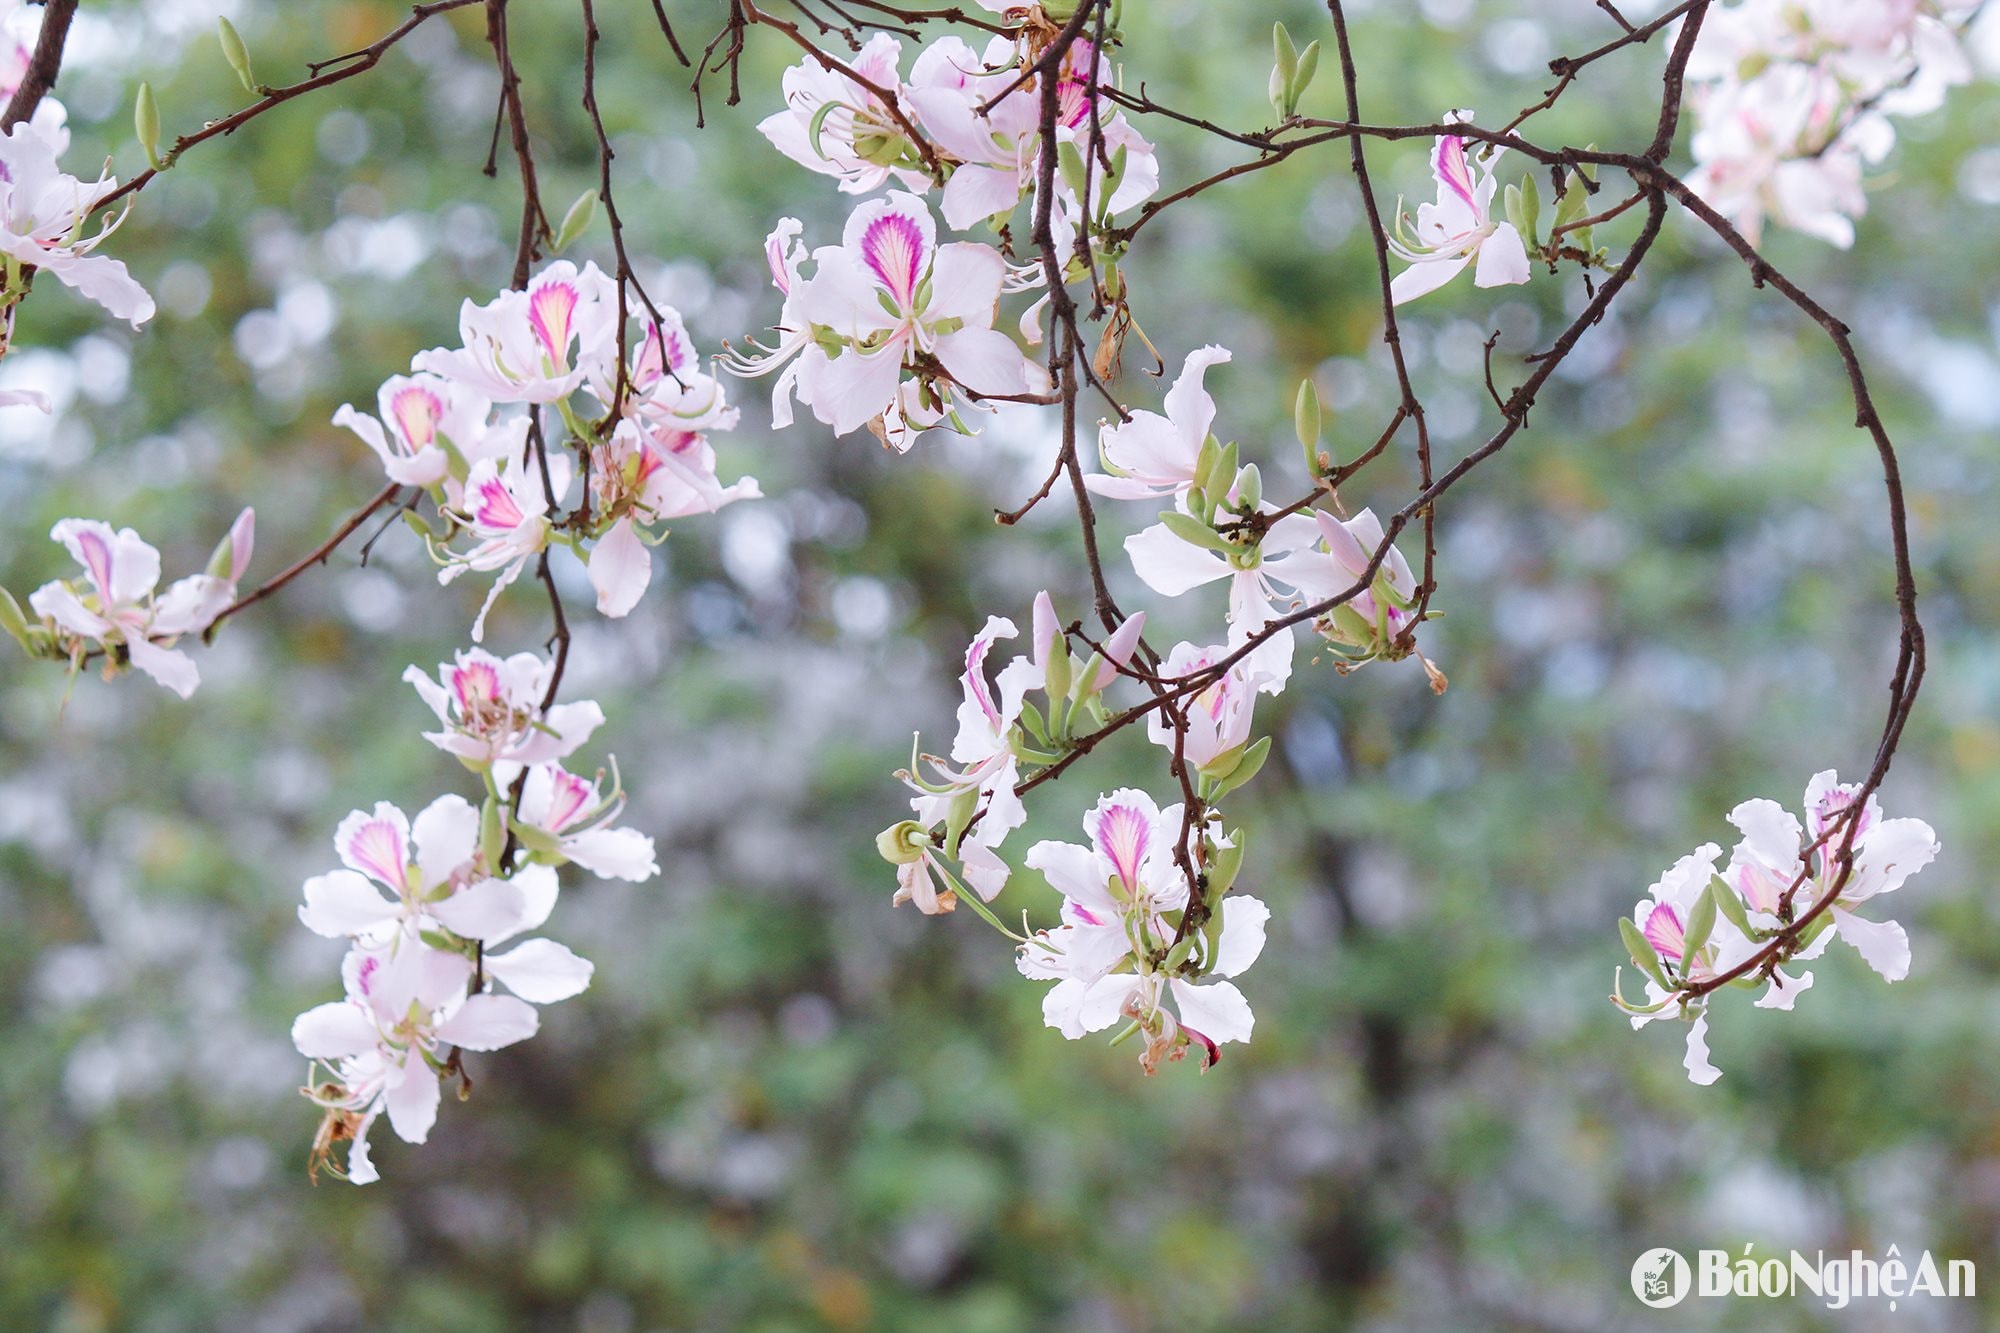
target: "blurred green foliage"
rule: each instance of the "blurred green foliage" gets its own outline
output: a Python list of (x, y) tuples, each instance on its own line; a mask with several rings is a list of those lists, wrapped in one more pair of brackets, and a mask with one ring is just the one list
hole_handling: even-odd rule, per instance
[[(1912, 980), (1891, 990), (1839, 948), (1794, 1015), (1725, 1003), (1714, 1026), (1720, 1085), (1688, 1086), (1677, 1031), (1631, 1032), (1603, 998), (1620, 954), (1613, 919), (1748, 795), (1792, 801), (1816, 768), (1866, 769), (1879, 723), (1894, 626), (1879, 473), (1820, 338), (1680, 218), (1629, 294), (1538, 401), (1529, 431), (1440, 508), (1443, 619), (1426, 637), (1453, 686), (1435, 699), (1414, 667), (1308, 668), (1263, 716), (1280, 754), (1234, 808), (1256, 840), (1246, 881), (1277, 909), (1271, 948), (1246, 982), (1259, 1031), (1204, 1078), (1181, 1066), (1142, 1080), (1128, 1050), (1063, 1041), (979, 922), (895, 912), (871, 835), (899, 815), (909, 726), (946, 733), (954, 652), (989, 610), (1022, 617), (1036, 588), (1084, 604), (1076, 540), (1057, 512), (995, 530), (1047, 466), (1048, 425), (1029, 415), (898, 458), (807, 424), (775, 437), (754, 384), (742, 431), (720, 440), (725, 475), (758, 474), (771, 500), (679, 526), (647, 603), (619, 625), (582, 614), (573, 691), (603, 700), (639, 826), (660, 837), (664, 874), (644, 887), (573, 879), (549, 929), (599, 964), (591, 992), (550, 1012), (535, 1042), (471, 1062), (476, 1090), (419, 1150), (378, 1134), (381, 1185), (309, 1187), (290, 1015), (333, 994), (338, 950), (295, 924), (299, 882), (327, 868), (337, 818), (379, 798), (413, 809), (467, 778), (416, 735), (426, 715), (395, 677), (460, 645), (477, 590), (442, 591), (399, 528), (359, 568), (351, 550), (224, 634), (186, 706), (141, 679), (77, 682), (13, 658), (0, 667), (0, 1325), (10, 1328), (1609, 1328), (1633, 1320), (1627, 1270), (1651, 1246), (1922, 1250), (2000, 1263), (2000, 960), (1986, 869), (2000, 856), (2000, 525), (1994, 525), (1999, 159), (1987, 144), (2000, 96), (1981, 83), (1906, 131), (1851, 254), (1776, 234), (1771, 257), (1853, 322), (1909, 478), (1933, 673), (1884, 802), (1935, 822), (1946, 854), (1892, 904), (1916, 945)], [(435, 24), (372, 72), (197, 150), (144, 194), (111, 247), (161, 299), (155, 325), (132, 337), (53, 286), (27, 305), (10, 362), (67, 388), (55, 424), (0, 422), (0, 580), (20, 594), (66, 569), (47, 527), (72, 512), (133, 524), (191, 570), (242, 503), (258, 507), (261, 574), (308, 547), (378, 486), (371, 456), (327, 418), (454, 332), (456, 305), (506, 281), (516, 184), (482, 177), (496, 86), (475, 13)], [(1212, 377), (1220, 419), (1279, 492), (1301, 484), (1288, 422), (1298, 377), (1316, 376), (1340, 457), (1371, 442), (1392, 405), (1367, 240), (1341, 147), (1232, 182), (1150, 226), (1127, 268), (1140, 321), (1171, 364), (1205, 340), (1237, 351)], [(793, 51), (765, 34), (745, 54), (742, 107), (710, 85), (706, 131), (645, 4), (605, 5), (600, 90), (644, 276), (711, 349), (776, 317), (757, 240), (785, 212), (830, 239), (844, 202), (754, 135)], [(1491, 122), (1540, 95), (1542, 61), (1610, 31), (1593, 5), (1428, 0), (1368, 7), (1356, 25), (1368, 119), (1421, 121), (1470, 102)], [(169, 136), (242, 104), (203, 4), (86, 6), (62, 92), (78, 131), (71, 162), (137, 167), (130, 99), (150, 79)], [(1128, 80), (1222, 124), (1263, 124), (1269, 24), (1324, 35), (1313, 5), (1127, 0)], [(1405, 337), (1446, 458), (1492, 429), (1479, 347), (1495, 328), (1502, 385), (1583, 296), (1570, 275), (1496, 293), (1454, 288), (1411, 308)], [(515, 5), (512, 25), (552, 208), (590, 186), (595, 170), (571, 7)], [(373, 40), (403, 12), (390, 3), (297, 0), (235, 11), (262, 79)], [(1649, 134), (1657, 47), (1593, 70), (1538, 127), (1544, 139), (1637, 144)], [(1016, 845), (1067, 833), (1100, 789), (1163, 780), (1135, 737), (1041, 794)], [(1152, 122), (1170, 185), (1236, 161), (1231, 145)], [(1405, 448), (1350, 488), (1349, 504), (1400, 505), (1415, 471)], [(1385, 197), (1429, 190), (1416, 144), (1370, 149)], [(1126, 603), (1197, 633), (1220, 601), (1151, 602), (1118, 561)], [(545, 609), (525, 591), (496, 615), (493, 647), (532, 647)], [(1743, 1302), (1683, 1315), (1752, 1327), (1811, 1322), (1811, 1310)], [(698, 48), (724, 8), (671, 3), (683, 42)], [(1046, 918), (1054, 898), (1024, 873), (1000, 905)], [(1159, 393), (1135, 339), (1123, 388), (1140, 405)], [(1337, 83), (1323, 71), (1303, 110), (1334, 115)], [(606, 258), (601, 220), (578, 253)]]

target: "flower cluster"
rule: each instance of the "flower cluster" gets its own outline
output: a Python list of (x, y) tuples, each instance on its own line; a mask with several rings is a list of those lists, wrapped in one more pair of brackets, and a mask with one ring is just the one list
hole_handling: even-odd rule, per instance
[[(1029, 979), (1055, 981), (1043, 1003), (1045, 1022), (1073, 1040), (1126, 1019), (1126, 1033), (1143, 1038), (1141, 1064), (1150, 1074), (1162, 1060), (1179, 1060), (1193, 1047), (1204, 1069), (1217, 1061), (1220, 1043), (1249, 1040), (1255, 1021), (1248, 1002), (1229, 980), (1247, 970), (1262, 952), (1270, 909), (1256, 897), (1226, 895), (1242, 860), (1241, 842), (1189, 839), (1182, 805), (1160, 809), (1145, 793), (1123, 788), (1103, 797), (1083, 820), (1089, 846), (1048, 840), (1031, 847), (1026, 859), (1062, 895), (1061, 924), (1019, 944), (1017, 967)], [(1178, 861), (1206, 850), (1209, 865), (1202, 908), (1190, 911), (1189, 881)]]
[[(878, 33), (842, 72), (808, 59), (784, 75), (786, 107), (758, 127), (780, 151), (854, 195), (899, 186), (854, 208), (839, 244), (806, 251), (797, 219), (782, 219), (767, 241), (767, 258), (784, 305), (770, 346), (754, 341), (724, 363), (739, 376), (781, 372), (774, 390), (774, 425), (790, 425), (794, 396), (840, 435), (865, 426), (900, 452), (933, 426), (971, 434), (965, 414), (991, 401), (1032, 399), (1046, 388), (1047, 376), (1000, 326), (1001, 297), (1042, 284), (1039, 268), (1013, 265), (1000, 247), (977, 241), (938, 242), (937, 218), (922, 195), (939, 182), (938, 213), (953, 232), (989, 225), (1002, 233), (1022, 202), (1037, 203), (1043, 108), (1036, 54), (1025, 41), (996, 35), (982, 53), (953, 35), (928, 44), (903, 81), (901, 43)], [(1056, 71), (1058, 156), (1050, 223), (1064, 251), (1084, 229), (1101, 258), (1114, 263), (1119, 249), (1108, 237), (1113, 217), (1152, 196), (1160, 179), (1153, 147), (1099, 93), (1111, 81), (1108, 61), (1086, 40), (1071, 44)], [(1030, 343), (1039, 339), (1039, 301), (1022, 311), (1018, 324)]]
[[(556, 867), (572, 861), (598, 874), (638, 881), (657, 873), (651, 838), (615, 825), (623, 795), (571, 774), (561, 765), (604, 721), (595, 703), (544, 705), (550, 667), (529, 653), (502, 661), (474, 648), (440, 669), (436, 681), (413, 668), (406, 674), (446, 729), (426, 737), (486, 779), (483, 806), (447, 793), (410, 819), (388, 802), (351, 813), (339, 826), (333, 843), (344, 868), (305, 881), (300, 919), (312, 932), (350, 941), (342, 972), (346, 996), (303, 1013), (292, 1028), (295, 1046), (327, 1074), (311, 1078), (305, 1092), (327, 1115), (312, 1161), (358, 1184), (377, 1179), (366, 1135), (381, 1112), (405, 1142), (424, 1143), (437, 1115), (441, 1077), (458, 1070), (458, 1057), (447, 1049), (491, 1051), (534, 1035), (540, 1021), (533, 1006), (570, 998), (588, 987), (593, 966), (557, 942), (537, 937), (491, 952), (546, 923), (559, 897)], [(351, 1142), (345, 1168), (332, 1163), (332, 1143)], [(521, 793), (512, 814), (505, 807), (509, 786)]]
[(1757, 245), (1767, 218), (1845, 248), (1854, 242), (1854, 220), (1866, 209), (1863, 172), (1883, 159), (1897, 138), (1892, 117), (1927, 113), (1941, 105), (1949, 88), (1968, 81), (1973, 70), (1956, 31), (1980, 8), (1970, 0), (1747, 0), (1708, 11), (1687, 70), (1698, 125), (1691, 144), (1697, 167), (1687, 183)]
[[(316, 1069), (304, 1093), (326, 1112), (312, 1162), (360, 1184), (376, 1178), (366, 1134), (382, 1112), (405, 1142), (425, 1142), (436, 1115), (441, 1077), (460, 1070), (461, 1051), (498, 1049), (535, 1033), (535, 1006), (574, 996), (588, 985), (592, 966), (558, 943), (538, 937), (489, 953), (547, 921), (558, 897), (557, 867), (571, 863), (594, 875), (640, 882), (659, 873), (652, 839), (617, 823), (626, 801), (615, 769), (584, 778), (564, 765), (606, 720), (595, 701), (556, 702), (562, 662), (526, 652), (503, 658), (471, 646), (431, 673), (412, 665), (404, 674), (438, 724), (425, 738), (483, 779), (482, 805), (444, 794), (411, 821), (389, 803), (349, 816), (334, 840), (345, 869), (307, 881), (301, 919), (314, 932), (351, 941), (342, 971), (346, 997), (302, 1014), (292, 1035)], [(417, 520), (439, 562), (441, 584), (475, 571), (498, 574), (469, 631), (476, 645), (499, 593), (558, 544), (583, 555), (600, 612), (615, 619), (632, 611), (651, 580), (651, 546), (665, 537), (665, 522), (759, 495), (755, 480), (721, 483), (709, 432), (733, 428), (739, 416), (699, 361), (677, 311), (650, 308), (633, 348), (625, 349), (617, 284), (593, 265), (556, 261), (534, 274), (525, 288), (461, 308), (459, 347), (425, 350), (378, 391), (376, 417), (344, 405), (333, 418), (368, 444), (390, 481), (428, 495), (434, 516)], [(350, 1143), (345, 1168), (334, 1164), (333, 1144)], [(571, 508), (579, 470), (589, 480)]]
[(82, 579), (53, 580), (39, 587), (28, 600), (39, 621), (29, 622), (11, 596), (0, 588), (0, 619), (31, 656), (68, 660), (74, 672), (93, 653), (104, 656), (106, 678), (129, 664), (186, 699), (199, 687), (199, 669), (186, 653), (172, 646), (182, 636), (206, 632), (236, 602), (238, 585), (250, 561), (254, 539), (254, 511), (245, 508), (215, 550), (204, 572), (183, 577), (156, 594), (161, 568), (159, 552), (130, 528), (115, 530), (97, 519), (65, 518), (50, 533), (82, 567)]
[(1742, 836), (1719, 872), (1720, 846), (1709, 842), (1675, 863), (1620, 925), (1628, 951), (1645, 978), (1644, 1003), (1628, 1003), (1615, 981), (1612, 998), (1637, 1027), (1670, 1015), (1690, 1022), (1684, 1065), (1695, 1084), (1711, 1084), (1722, 1074), (1708, 1059), (1708, 996), (1719, 987), (1766, 988), (1756, 1007), (1788, 1010), (1813, 982), (1813, 973), (1787, 974), (1783, 965), (1815, 960), (1835, 937), (1843, 940), (1888, 982), (1907, 977), (1912, 954), (1902, 926), (1864, 916), (1855, 910), (1901, 885), (1934, 859), (1940, 849), (1931, 826), (1915, 818), (1884, 819), (1872, 793), (1857, 805), (1862, 789), (1829, 771), (1815, 775), (1804, 792), (1804, 822), (1770, 799), (1754, 799), (1740, 804), (1727, 816)]

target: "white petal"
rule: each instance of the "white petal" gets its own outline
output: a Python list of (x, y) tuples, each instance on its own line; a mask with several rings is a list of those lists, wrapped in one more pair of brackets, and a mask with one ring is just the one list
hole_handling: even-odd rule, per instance
[(546, 939), (533, 939), (521, 944), (504, 954), (488, 956), (485, 961), (486, 970), (523, 999), (539, 1004), (556, 1002), (579, 994), (588, 987), (594, 970), (593, 964), (579, 957), (563, 945)]
[(429, 889), (445, 882), (453, 872), (472, 859), (477, 848), (481, 818), (479, 811), (461, 796), (446, 795), (434, 801), (416, 816), (412, 823), (411, 835), (416, 849), (416, 860), (424, 888)]
[(305, 901), (298, 911), (301, 922), (316, 934), (332, 938), (358, 936), (394, 920), (400, 912), (400, 904), (387, 898), (370, 880), (350, 870), (339, 870), (307, 880), (303, 888)]
[(1229, 566), (1219, 555), (1186, 542), (1162, 524), (1156, 524), (1126, 538), (1124, 545), (1136, 573), (1155, 591), (1164, 596), (1174, 597), (1229, 574)]
[(300, 1053), (310, 1059), (330, 1060), (356, 1055), (376, 1045), (378, 1038), (376, 1025), (364, 1010), (354, 1003), (339, 1001), (320, 1005), (298, 1016), (292, 1027), (292, 1039)]
[(459, 1011), (437, 1029), (438, 1038), (467, 1050), (488, 1051), (499, 1049), (530, 1037), (538, 1030), (539, 1016), (533, 1007), (521, 999), (511, 996), (481, 994), (469, 997)]
[(1779, 970), (1773, 973), (1772, 980), (1764, 995), (1755, 1002), (1755, 1007), (1790, 1011), (1801, 993), (1811, 988), (1814, 983), (1814, 976), (1810, 971), (1793, 978)]
[(1911, 961), (1910, 946), (1904, 929), (1897, 922), (1874, 922), (1835, 907), (1832, 912), (1839, 936), (1850, 944), (1868, 965), (1891, 983), (1907, 977)]
[(455, 934), (465, 939), (481, 941), (508, 936), (519, 931), (526, 913), (522, 893), (511, 881), (488, 879), (461, 889), (442, 901), (428, 905), (428, 912)]
[(563, 850), (570, 860), (599, 876), (635, 882), (650, 879), (658, 873), (653, 839), (632, 829), (612, 828), (590, 830), (563, 841)]
[(1683, 1063), (1691, 1081), (1702, 1086), (1712, 1085), (1723, 1073), (1709, 1061), (1709, 1048), (1707, 1042), (1707, 1020), (1705, 1015), (1696, 1019), (1689, 1028), (1685, 1057)]
[(1221, 977), (1239, 976), (1256, 961), (1265, 944), (1266, 929), (1271, 913), (1267, 905), (1253, 897), (1225, 896), (1221, 906), (1223, 927), (1212, 972)]
[(424, 1143), (435, 1121), (441, 1097), (438, 1078), (416, 1050), (407, 1055), (402, 1080), (386, 1089), (385, 1101), (391, 1123), (398, 1136), (406, 1142), (417, 1144)]
[(1254, 1015), (1246, 999), (1236, 987), (1225, 981), (1214, 981), (1198, 985), (1175, 978), (1172, 988), (1183, 1026), (1201, 1034), (1214, 1043), (1250, 1040), (1254, 1025)]
[(629, 518), (622, 518), (594, 546), (588, 559), (588, 575), (597, 595), (597, 609), (608, 618), (625, 617), (637, 604), (650, 582), (652, 574), (652, 555)]

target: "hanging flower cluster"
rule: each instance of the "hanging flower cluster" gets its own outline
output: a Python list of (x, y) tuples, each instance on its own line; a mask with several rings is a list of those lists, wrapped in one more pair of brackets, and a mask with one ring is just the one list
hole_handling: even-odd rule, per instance
[(1687, 183), (1757, 245), (1767, 218), (1846, 249), (1855, 239), (1854, 219), (1866, 212), (1864, 173), (1887, 155), (1897, 139), (1893, 118), (1924, 114), (1941, 107), (1948, 89), (1971, 79), (1972, 68), (1957, 31), (1982, 8), (1975, 0), (1745, 0), (1707, 13), (1688, 70), (1697, 125), (1691, 147), (1697, 166)]

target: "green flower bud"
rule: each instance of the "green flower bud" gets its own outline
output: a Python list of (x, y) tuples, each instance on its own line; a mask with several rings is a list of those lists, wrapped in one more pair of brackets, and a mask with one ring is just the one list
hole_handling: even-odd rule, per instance
[(1663, 990), (1672, 990), (1665, 977), (1659, 957), (1654, 947), (1631, 917), (1620, 917), (1619, 924), (1621, 937), (1634, 963)]
[(597, 201), (596, 190), (588, 190), (579, 196), (565, 213), (553, 243), (553, 250), (558, 253), (567, 249), (577, 241), (593, 220)]
[(157, 169), (161, 166), (158, 151), (160, 124), (158, 106), (149, 83), (143, 82), (139, 86), (134, 115), (134, 123), (137, 137), (150, 165)]
[(220, 44), (226, 60), (238, 76), (246, 91), (253, 93), (258, 91), (248, 51), (238, 32), (227, 17), (218, 17), (218, 29)]

